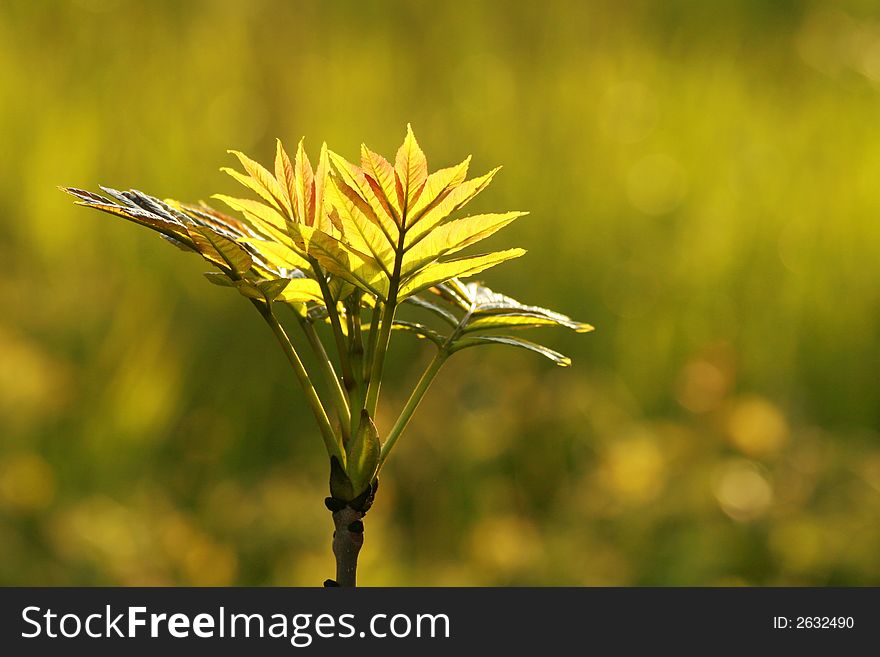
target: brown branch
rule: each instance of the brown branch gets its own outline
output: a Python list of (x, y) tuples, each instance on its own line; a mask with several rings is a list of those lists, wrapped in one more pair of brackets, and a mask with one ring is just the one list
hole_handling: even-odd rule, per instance
[(356, 587), (357, 558), (364, 541), (364, 526), (362, 520), (365, 514), (347, 505), (340, 510), (333, 512), (333, 519), (335, 528), (332, 545), (333, 551), (336, 558), (336, 585), (342, 587)]

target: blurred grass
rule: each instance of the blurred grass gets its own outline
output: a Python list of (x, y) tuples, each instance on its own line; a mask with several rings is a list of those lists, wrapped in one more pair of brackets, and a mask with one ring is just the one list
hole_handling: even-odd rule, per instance
[[(520, 352), (463, 353), (444, 371), (385, 472), (361, 561), (364, 584), (541, 585), (880, 584), (880, 387), (876, 382), (880, 320), (880, 131), (880, 14), (867, 2), (383, 2), (17, 2), (0, 5), (0, 253), (7, 271), (0, 284), (0, 525), (0, 584), (317, 584), (331, 572), (322, 447), (290, 374), (268, 333), (240, 299), (201, 280), (202, 265), (133, 226), (75, 208), (54, 185), (137, 187), (156, 195), (195, 200), (236, 187), (218, 171), (231, 147), (268, 160), (276, 135), (291, 144), (304, 135), (313, 154), (323, 140), (353, 158), (360, 142), (391, 155), (410, 121), (435, 169), (474, 153), (474, 171), (506, 165), (478, 207), (532, 211), (492, 244), (522, 244), (530, 254), (485, 275), (489, 285), (597, 325), (588, 337), (546, 333), (546, 342), (574, 357), (574, 368), (562, 371)], [(424, 346), (397, 335), (383, 427), (427, 357)]]

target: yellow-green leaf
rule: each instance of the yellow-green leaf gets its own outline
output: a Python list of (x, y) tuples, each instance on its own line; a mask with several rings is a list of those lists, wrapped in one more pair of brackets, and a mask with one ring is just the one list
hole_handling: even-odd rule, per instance
[(483, 176), (466, 181), (455, 187), (439, 201), (418, 217), (416, 222), (407, 233), (405, 244), (408, 247), (417, 241), (424, 235), (446, 220), (450, 214), (462, 207), (487, 187), (501, 167), (497, 167)]
[(259, 195), (278, 209), (288, 212), (292, 217), (292, 209), (286, 192), (280, 183), (265, 167), (238, 151), (231, 150), (227, 151), (236, 156), (254, 184), (244, 183)]
[(499, 326), (554, 324), (571, 329), (577, 332), (588, 332), (594, 330), (591, 325), (577, 321), (565, 315), (542, 307), (524, 304), (517, 300), (494, 291), (479, 282), (472, 282), (465, 285), (457, 284), (457, 292), (470, 301), (468, 310), (470, 319), (465, 329), (465, 331), (494, 328), (493, 321)]
[(432, 264), (408, 279), (402, 287), (398, 296), (399, 300), (452, 278), (469, 276), (511, 259), (522, 256), (526, 250), (515, 248), (497, 252), (456, 259)]
[(306, 302), (310, 301), (319, 302), (323, 302), (323, 299), (319, 284), (316, 280), (309, 278), (294, 278), (289, 280), (287, 285), (275, 300), (289, 303), (294, 302)]
[(403, 219), (405, 222), (408, 212), (408, 208), (412, 207), (422, 190), (427, 178), (427, 160), (414, 135), (410, 125), (408, 125), (404, 141), (397, 153), (395, 161), (395, 171), (402, 190)]
[(291, 280), (286, 278), (276, 278), (278, 279), (259, 280), (256, 284), (267, 301), (270, 302), (274, 301), (288, 286)]
[(191, 223), (204, 225), (218, 233), (228, 236), (232, 236), (236, 239), (243, 237), (255, 237), (258, 233), (247, 223), (237, 218), (222, 213), (202, 203), (198, 206), (183, 204), (172, 199), (166, 199), (165, 202), (187, 216)]
[(427, 209), (443, 198), (444, 194), (465, 181), (471, 159), (469, 155), (464, 161), (455, 166), (441, 169), (429, 175), (422, 192), (408, 213), (408, 224), (411, 225), (418, 221), (419, 216)]
[(403, 261), (402, 274), (406, 276), (444, 255), (454, 253), (491, 235), (526, 213), (522, 212), (507, 212), (509, 213), (475, 215), (448, 222), (423, 235), (421, 239), (413, 244), (406, 253)]
[(394, 320), (392, 326), (392, 330), (400, 330), (412, 333), (423, 339), (428, 339), (439, 347), (442, 347), (446, 340), (445, 337), (432, 329), (422, 324), (418, 323), (401, 320)]
[(327, 144), (323, 143), (321, 149), (317, 167), (315, 173), (315, 181), (314, 216), (311, 225), (318, 229), (328, 233), (332, 233), (332, 226), (328, 218), (325, 206), (325, 198), (329, 175), (330, 170)]
[(371, 178), (377, 185), (373, 187), (377, 195), (381, 194), (394, 214), (394, 219), (399, 225), (402, 212), (401, 199), (398, 194), (397, 184), (394, 167), (383, 157), (370, 150), (366, 145), (361, 145), (362, 168), (368, 177), (368, 182)]
[[(293, 166), (285, 149), (280, 139), (276, 139), (276, 154), (274, 166), (276, 179), (279, 183), (285, 193), (288, 202), (286, 207), (292, 209), (297, 205), (295, 176)], [(293, 214), (289, 213), (289, 217), (293, 218)]]
[(546, 347), (529, 341), (513, 337), (505, 336), (480, 336), (478, 337), (470, 337), (459, 340), (453, 346), (451, 350), (453, 352), (466, 348), (476, 346), (494, 344), (502, 344), (525, 349), (539, 354), (551, 360), (558, 365), (562, 367), (566, 367), (571, 365), (571, 360), (562, 354)]
[(189, 229), (189, 233), (198, 250), (206, 259), (239, 276), (249, 270), (253, 263), (251, 257), (241, 246), (205, 227), (194, 226)]
[(365, 215), (360, 207), (348, 197), (339, 187), (345, 184), (334, 179), (330, 186), (331, 200), (337, 211), (345, 241), (358, 251), (370, 253), (389, 276), (394, 264), (394, 254), (386, 237), (378, 226)]
[(345, 468), (335, 454), (330, 457), (330, 472), (329, 485), (331, 496), (339, 500), (348, 501), (354, 499), (354, 495), (351, 481), (345, 471)]
[(260, 301), (266, 301), (265, 296), (262, 290), (255, 284), (251, 281), (243, 279), (233, 281), (233, 285), (239, 292), (239, 293), (248, 298)]
[(222, 272), (205, 272), (204, 275), (207, 280), (215, 285), (223, 287), (235, 287), (235, 282)]
[(362, 169), (335, 153), (330, 152), (329, 157), (339, 175), (339, 190), (360, 207), (363, 213), (378, 225), (388, 237), (389, 243), (397, 244), (398, 226), (390, 208), (375, 192)]
[(191, 248), (194, 246), (183, 224), (178, 221), (163, 217), (139, 207), (124, 207), (111, 201), (106, 198), (88, 191), (75, 188), (67, 188), (63, 187), (60, 189), (79, 199), (75, 204), (96, 209), (106, 213), (121, 217), (152, 229)]
[(387, 298), (388, 280), (384, 273), (378, 265), (363, 258), (342, 242), (327, 234), (301, 225), (290, 227), (300, 247), (305, 249), (329, 273), (345, 280), (355, 286), (383, 299)]
[(346, 471), (353, 488), (353, 493), (355, 497), (365, 490), (372, 482), (377, 470), (380, 455), (381, 447), (377, 429), (367, 411), (362, 408), (358, 430), (350, 441), (347, 452)]
[[(572, 328), (578, 332), (587, 332), (593, 330), (592, 326), (580, 323), (563, 323), (558, 320), (544, 314), (513, 311), (509, 313), (492, 314), (473, 317), (467, 324), (463, 332), (509, 328), (532, 328), (544, 326), (564, 326)], [(576, 329), (570, 324), (576, 324)]]
[(251, 222), (255, 229), (261, 230), (263, 224), (267, 224), (276, 230), (285, 231), (287, 222), (282, 214), (273, 208), (256, 200), (235, 198), (220, 194), (217, 194), (212, 197), (223, 202), (231, 208), (242, 213)]
[(304, 140), (300, 140), (295, 157), (294, 169), (296, 190), (297, 210), (299, 221), (308, 225), (314, 225), (312, 210), (314, 202), (314, 176), (312, 168), (303, 146)]
[(284, 243), (276, 240), (264, 240), (256, 238), (240, 238), (238, 241), (251, 247), (272, 267), (289, 270), (298, 269), (305, 271), (310, 270), (310, 265), (303, 252), (293, 248), (293, 242)]

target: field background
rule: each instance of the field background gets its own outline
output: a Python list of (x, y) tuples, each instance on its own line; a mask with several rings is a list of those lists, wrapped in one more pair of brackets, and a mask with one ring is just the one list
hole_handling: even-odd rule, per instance
[[(535, 337), (574, 358), (569, 370), (522, 351), (464, 351), (446, 368), (384, 471), (377, 505), (369, 515), (360, 581), (373, 585), (879, 585), (880, 573), (880, 13), (872, 2), (418, 2), (120, 1), (12, 2), (0, 5), (0, 384), (0, 585), (316, 585), (332, 574), (322, 443), (280, 351), (243, 298), (203, 281), (204, 264), (130, 224), (75, 207), (54, 186), (107, 184), (190, 201), (240, 190), (218, 167), (232, 164), (227, 147), (269, 161), (277, 135), (292, 147), (302, 135), (314, 157), (322, 140), (353, 159), (361, 142), (392, 156), (410, 121), (434, 169), (474, 155), (473, 172), (506, 166), (475, 205), (484, 210), (528, 209), (532, 214), (492, 239), (491, 246), (523, 245), (529, 254), (484, 275), (488, 285), (596, 325), (586, 337), (550, 330)], [(386, 429), (429, 356), (426, 345), (397, 334), (379, 426)]]

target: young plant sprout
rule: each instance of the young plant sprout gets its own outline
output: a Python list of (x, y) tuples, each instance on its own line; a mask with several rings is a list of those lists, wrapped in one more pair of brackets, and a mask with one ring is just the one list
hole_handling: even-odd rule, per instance
[[(323, 147), (314, 170), (300, 141), (293, 162), (278, 141), (273, 173), (241, 153), (233, 151), (245, 172), (223, 169), (257, 196), (253, 198), (214, 197), (241, 215), (236, 219), (207, 206), (158, 199), (135, 190), (121, 191), (102, 187), (105, 196), (74, 188), (62, 188), (83, 205), (122, 217), (152, 229), (174, 245), (199, 254), (216, 269), (204, 275), (213, 283), (235, 289), (248, 299), (274, 333), (292, 367), (320, 429), (330, 464), (330, 495), (325, 501), (336, 525), (332, 545), (337, 564), (336, 579), (324, 582), (328, 586), (355, 586), (358, 554), (363, 543), (363, 519), (377, 494), (378, 474), (444, 362), (459, 350), (485, 345), (509, 345), (533, 351), (565, 367), (571, 360), (549, 348), (505, 333), (518, 329), (557, 325), (585, 333), (593, 327), (543, 308), (523, 304), (475, 282), (464, 284), (462, 279), (526, 253), (520, 248), (463, 256), (458, 253), (499, 230), (526, 213), (512, 212), (455, 217), (458, 211), (488, 186), (498, 169), (467, 180), (469, 161), (428, 174), (427, 162), (410, 127), (393, 163), (362, 145), (360, 166)], [(393, 426), (381, 432), (374, 423), (391, 335), (394, 330), (408, 331), (433, 343), (437, 350)], [(286, 305), (317, 359), (319, 373), (308, 371), (279, 319), (277, 309)], [(436, 330), (425, 324), (396, 319), (397, 308), (405, 302), (434, 315), (446, 330)], [(317, 327), (326, 324), (332, 337), (334, 357), (329, 356)], [(315, 375), (323, 378), (328, 392), (322, 400), (313, 382)]]

